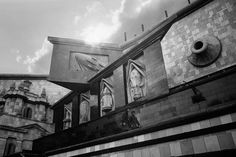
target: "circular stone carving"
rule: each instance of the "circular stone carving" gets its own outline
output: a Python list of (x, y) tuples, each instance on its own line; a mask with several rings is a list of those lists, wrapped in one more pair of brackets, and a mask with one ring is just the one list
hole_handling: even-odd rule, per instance
[(221, 47), (221, 43), (219, 39), (213, 36), (205, 36), (205, 37), (197, 39), (197, 40), (193, 42), (190, 49), (192, 53), (189, 57), (188, 55), (188, 61), (193, 65), (199, 67), (204, 67), (209, 65), (216, 61), (217, 59), (220, 55), (222, 46)]

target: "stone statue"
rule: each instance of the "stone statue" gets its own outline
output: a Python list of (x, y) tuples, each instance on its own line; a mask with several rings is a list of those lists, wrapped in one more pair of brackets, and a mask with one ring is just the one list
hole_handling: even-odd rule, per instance
[(134, 100), (136, 100), (142, 97), (143, 97), (143, 93), (142, 88), (144, 84), (141, 74), (134, 68), (135, 69), (131, 70), (130, 77), (130, 82), (131, 92), (131, 96), (132, 96)]
[(130, 61), (129, 68), (129, 73), (128, 86), (130, 94), (131, 100), (131, 101), (135, 101), (145, 96), (144, 90), (145, 86), (145, 76), (144, 71), (145, 73), (143, 66), (134, 62), (135, 61)]
[(112, 108), (113, 104), (112, 94), (108, 89), (106, 86), (103, 91), (103, 95), (101, 101), (101, 105), (103, 109), (109, 108), (108, 109)]
[(113, 110), (114, 109), (114, 105), (113, 92), (112, 87), (107, 81), (103, 79), (102, 82), (101, 100), (101, 114), (103, 115)]
[(90, 120), (90, 114), (89, 111), (90, 113), (90, 109), (89, 102), (88, 101), (84, 99), (85, 100), (81, 99), (82, 101), (80, 104), (80, 123), (82, 123), (86, 122)]

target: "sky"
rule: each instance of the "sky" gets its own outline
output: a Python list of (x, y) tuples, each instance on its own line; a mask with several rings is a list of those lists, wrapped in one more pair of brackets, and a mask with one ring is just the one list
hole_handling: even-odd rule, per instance
[(118, 43), (124, 43), (124, 32), (127, 32), (127, 39), (129, 40), (141, 34), (141, 24), (143, 24), (146, 31), (166, 19), (164, 11), (167, 10), (169, 16), (188, 5), (188, 0), (0, 0), (0, 73), (21, 74), (49, 74), (50, 64), (53, 44), (48, 43), (47, 36), (77, 39), (89, 42)]

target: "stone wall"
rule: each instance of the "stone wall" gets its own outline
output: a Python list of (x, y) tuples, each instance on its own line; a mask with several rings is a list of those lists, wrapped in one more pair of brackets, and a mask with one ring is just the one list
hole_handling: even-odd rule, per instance
[[(236, 64), (236, 49), (235, 45), (236, 39), (236, 22), (235, 24), (236, 16), (236, 4), (234, 0), (215, 0), (187, 16), (175, 23), (173, 25), (163, 39), (161, 43), (164, 57), (165, 65), (168, 77), (168, 83), (170, 88), (181, 84), (185, 81), (188, 82), (201, 77)], [(221, 42), (222, 46), (222, 50), (221, 55), (216, 62), (207, 67), (201, 68), (197, 68), (188, 62), (187, 57), (191, 54), (190, 47), (195, 40), (206, 35), (213, 35), (217, 37)]]
[[(88, 146), (70, 151), (66, 151), (55, 155), (49, 155), (49, 157), (55, 157), (62, 156), (66, 157), (73, 156), (93, 156), (92, 153), (103, 151), (106, 153), (97, 153), (96, 157), (148, 157), (168, 157), (173, 156), (198, 155), (202, 153), (209, 153), (219, 151), (223, 151), (229, 149), (236, 149), (236, 129), (218, 131), (213, 133), (200, 135), (196, 136), (191, 136), (187, 138), (183, 138), (185, 134), (194, 135), (193, 132), (200, 132), (203, 130), (212, 129), (220, 125), (224, 125), (236, 122), (236, 113), (231, 113), (233, 114), (228, 114), (217, 117), (195, 122), (166, 129), (162, 129), (150, 133), (146, 133), (109, 142), (105, 142), (100, 144)], [(130, 148), (131, 144), (136, 145), (140, 145), (135, 148)], [(182, 139), (172, 140), (176, 138), (180, 137)], [(122, 149), (123, 147), (123, 151), (113, 151)], [(147, 146), (142, 146), (145, 142)], [(124, 149), (125, 147), (128, 149)], [(156, 143), (154, 141), (155, 139)]]
[(1, 129), (0, 134), (0, 155), (1, 157), (4, 153), (5, 148), (6, 146), (6, 142), (8, 137), (14, 137), (16, 141), (16, 145), (15, 152), (21, 152), (23, 150), (32, 150), (32, 141), (37, 138), (42, 137), (42, 131), (41, 131), (37, 129), (31, 129), (22, 131), (22, 129), (9, 130), (7, 129)]
[(100, 70), (119, 57), (122, 53), (120, 48), (115, 44), (100, 44), (90, 45), (82, 41), (70, 39), (51, 37), (49, 37), (49, 41), (53, 44), (53, 51), (51, 64), (50, 71), (49, 80), (55, 82), (59, 83), (63, 86), (74, 90), (78, 90), (80, 84), (83, 87), (92, 76)]
[[(46, 80), (29, 80), (33, 83), (32, 84), (30, 88), (30, 92), (40, 95), (44, 87), (46, 90), (46, 92), (50, 105), (52, 105), (61, 98), (69, 92), (70, 90), (67, 89), (50, 82)], [(23, 80), (16, 79), (12, 78), (14, 79), (7, 78), (9, 79), (1, 79), (0, 82), (0, 91), (2, 91), (4, 89), (8, 90), (13, 82), (16, 82), (16, 87), (20, 86), (19, 85)]]
[(54, 125), (50, 123), (46, 123), (34, 120), (31, 120), (15, 116), (11, 115), (3, 114), (2, 116), (1, 114), (0, 120), (0, 124), (2, 125), (14, 127), (23, 127), (23, 126), (37, 123), (38, 124), (49, 132), (52, 133), (54, 132)]
[(192, 103), (192, 96), (194, 96), (194, 93), (192, 89), (189, 89), (169, 96), (146, 104), (134, 109), (142, 127), (150, 126), (175, 117), (188, 114), (192, 114), (198, 112), (204, 111), (213, 106), (225, 105), (229, 103), (236, 102), (234, 95), (236, 94), (236, 74), (228, 76), (224, 78), (195, 87), (202, 93), (202, 96), (206, 99), (198, 103)]
[(6, 142), (6, 139), (5, 138), (1, 138), (0, 141), (0, 155), (1, 157), (4, 153), (5, 146)]

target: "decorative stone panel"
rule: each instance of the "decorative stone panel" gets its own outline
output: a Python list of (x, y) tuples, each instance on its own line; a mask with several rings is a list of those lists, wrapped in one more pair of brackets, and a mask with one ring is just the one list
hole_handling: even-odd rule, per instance
[(80, 97), (80, 114), (79, 123), (81, 124), (89, 121), (90, 119), (90, 105), (89, 96), (85, 94), (81, 94)]
[(101, 81), (101, 94), (100, 92), (101, 100), (100, 99), (101, 112), (100, 110), (101, 116), (102, 116), (115, 109), (114, 94), (113, 86), (107, 81), (107, 80), (103, 79)]
[(146, 96), (146, 72), (145, 65), (139, 62), (140, 61), (135, 61), (130, 59), (128, 62), (127, 80), (127, 84), (128, 102), (138, 101), (137, 100), (142, 98)]

